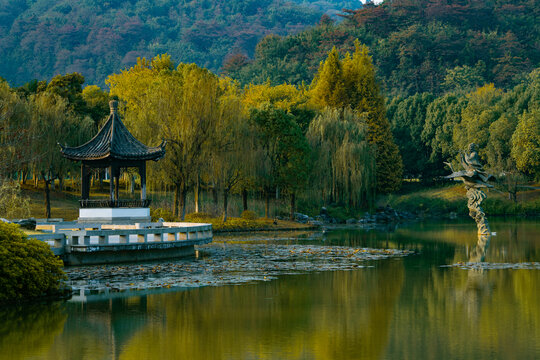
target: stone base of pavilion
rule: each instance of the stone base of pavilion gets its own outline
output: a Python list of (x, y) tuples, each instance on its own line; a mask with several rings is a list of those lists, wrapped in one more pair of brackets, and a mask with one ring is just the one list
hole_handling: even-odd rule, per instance
[(124, 224), (147, 223), (151, 222), (150, 209), (148, 208), (81, 208), (79, 211), (78, 223), (90, 223), (113, 224)]
[(49, 244), (56, 255), (60, 256), (66, 265), (113, 264), (127, 262), (149, 261), (176, 258), (195, 255), (195, 246), (206, 244), (212, 242), (212, 224), (173, 222), (132, 222), (128, 223), (78, 222), (37, 222), (36, 229), (46, 233), (32, 236)]

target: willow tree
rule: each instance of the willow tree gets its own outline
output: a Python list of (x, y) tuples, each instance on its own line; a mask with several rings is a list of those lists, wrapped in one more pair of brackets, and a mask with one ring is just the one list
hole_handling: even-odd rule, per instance
[(31, 96), (30, 101), (31, 127), (31, 165), (35, 173), (39, 174), (45, 185), (45, 215), (48, 219), (51, 215), (50, 202), (50, 185), (57, 179), (63, 179), (68, 172), (76, 171), (76, 164), (61, 156), (57, 143), (61, 141), (68, 141), (72, 144), (79, 145), (88, 140), (93, 130), (93, 121), (88, 117), (78, 117), (69, 106), (67, 100), (49, 92), (44, 92)]
[(30, 156), (29, 150), (31, 141), (30, 132), (30, 120), (27, 102), (11, 89), (7, 83), (0, 80), (0, 180), (7, 177), (27, 164)]
[(371, 205), (374, 197), (376, 171), (374, 146), (367, 141), (367, 129), (364, 116), (350, 109), (337, 109), (327, 108), (311, 122), (307, 135), (308, 140), (313, 150), (314, 168), (311, 178), (311, 188), (318, 192), (324, 202), (335, 202), (352, 207)]
[(347, 53), (344, 59), (340, 60), (337, 50), (333, 49), (329, 54), (327, 59), (321, 63), (319, 70), (312, 82), (310, 92), (313, 103), (322, 109), (326, 107), (337, 108), (349, 107), (359, 113), (364, 113), (367, 128), (366, 133), (368, 142), (376, 147), (376, 167), (377, 190), (381, 192), (389, 192), (397, 190), (401, 183), (403, 167), (399, 150), (393, 139), (386, 113), (384, 100), (375, 76), (375, 70), (367, 47), (356, 40), (354, 54)]
[(240, 91), (237, 85), (229, 79), (221, 79), (220, 83), (223, 93), (220, 98), (220, 106), (221, 112), (219, 117), (217, 118), (215, 130), (212, 135), (209, 166), (210, 174), (214, 179), (213, 181), (221, 188), (223, 196), (223, 222), (227, 222), (228, 212), (228, 200), (230, 192), (242, 182), (249, 175), (249, 168), (253, 166), (250, 155), (249, 128), (247, 118), (244, 114)]
[(194, 64), (180, 64), (175, 69), (169, 55), (164, 54), (149, 61), (141, 57), (135, 66), (118, 74), (111, 75), (107, 80), (111, 95), (115, 95), (126, 102), (126, 124), (142, 139), (148, 143), (157, 143), (163, 139), (168, 140), (166, 157), (156, 166), (151, 167), (152, 175), (163, 184), (174, 186), (175, 192), (173, 209), (175, 216), (185, 217), (186, 197), (188, 190), (194, 186), (202, 166), (208, 161), (210, 148), (209, 140), (216, 127), (216, 123), (222, 115), (222, 104), (219, 99), (223, 91), (217, 76)]

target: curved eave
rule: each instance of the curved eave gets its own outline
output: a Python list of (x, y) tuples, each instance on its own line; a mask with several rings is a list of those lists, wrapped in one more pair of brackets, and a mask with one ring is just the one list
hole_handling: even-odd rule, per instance
[(108, 152), (91, 156), (86, 155), (74, 154), (73, 152), (80, 150), (80, 147), (67, 147), (60, 145), (62, 154), (65, 158), (76, 161), (94, 161), (110, 159), (133, 161), (147, 161), (152, 160), (157, 161), (164, 157), (166, 141), (164, 141), (158, 147), (147, 148), (147, 153), (141, 154), (133, 154), (125, 153), (121, 154), (108, 151)]

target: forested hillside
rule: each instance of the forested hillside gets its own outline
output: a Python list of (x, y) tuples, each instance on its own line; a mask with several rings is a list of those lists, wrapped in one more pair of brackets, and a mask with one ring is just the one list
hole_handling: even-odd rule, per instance
[(325, 1), (299, 0), (295, 3), (282, 0), (155, 0), (124, 0), (114, 1), (92, 0), (34, 0), (22, 1), (0, 0), (0, 55), (2, 59), (0, 75), (15, 85), (20, 85), (32, 79), (49, 79), (58, 74), (78, 72), (84, 76), (87, 84), (103, 84), (103, 80), (110, 74), (135, 63), (137, 57), (144, 56), (150, 58), (165, 51), (181, 62), (193, 62), (217, 72), (227, 56), (235, 52), (251, 56), (258, 41), (269, 33), (283, 35), (300, 31), (308, 25), (316, 24), (324, 12), (332, 14), (339, 10), (361, 4), (357, 1)]
[(369, 47), (386, 95), (412, 95), (418, 92), (429, 92), (440, 94), (449, 91), (468, 91), (487, 82), (493, 82), (497, 88), (510, 88), (520, 82), (540, 61), (540, 7), (536, 0), (496, 0), (488, 2), (481, 0), (395, 0), (385, 2), (379, 6), (367, 5), (362, 9), (346, 12), (346, 21), (336, 25), (329, 18), (314, 27), (294, 35), (284, 37), (268, 36), (258, 44), (254, 60), (245, 59), (239, 62), (239, 57), (234, 57), (224, 66), (227, 73), (245, 83), (270, 81), (275, 84), (286, 82), (299, 84), (303, 81), (309, 83), (317, 70), (320, 62), (335, 45), (342, 54), (353, 49), (354, 38)]

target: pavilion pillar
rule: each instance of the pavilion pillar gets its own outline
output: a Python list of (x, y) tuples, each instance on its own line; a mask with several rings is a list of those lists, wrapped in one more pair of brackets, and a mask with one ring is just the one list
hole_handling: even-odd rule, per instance
[(141, 178), (141, 200), (146, 200), (146, 164), (144, 161), (139, 167), (139, 174)]
[(113, 202), (114, 200), (114, 178), (115, 170), (113, 165), (112, 164), (109, 168), (110, 187), (110, 201)]
[(88, 200), (89, 198), (89, 174), (88, 167), (83, 163), (81, 163), (81, 199), (84, 200)]
[(120, 171), (120, 167), (116, 167), (115, 170), (115, 201), (118, 202), (119, 198), (119, 181)]

